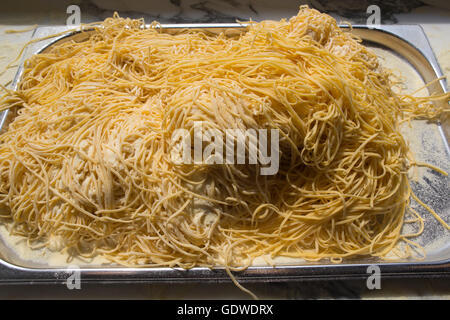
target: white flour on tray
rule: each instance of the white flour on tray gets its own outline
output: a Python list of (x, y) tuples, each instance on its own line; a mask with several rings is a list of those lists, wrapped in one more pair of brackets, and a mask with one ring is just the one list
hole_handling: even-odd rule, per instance
[[(53, 251), (48, 248), (34, 249), (29, 248), (24, 238), (10, 235), (5, 225), (0, 225), (0, 237), (3, 243), (9, 250), (2, 256), (9, 261), (17, 261), (17, 264), (38, 266), (63, 267), (69, 265), (87, 265), (91, 266), (106, 264), (109, 262), (104, 258), (100, 256), (88, 261), (76, 258), (68, 263), (68, 255), (57, 250), (56, 246)], [(429, 123), (425, 121), (412, 121), (412, 129), (405, 125), (402, 129), (403, 133), (418, 161), (429, 162), (446, 170), (450, 169), (444, 167), (449, 165), (445, 152), (441, 154), (433, 154), (432, 159), (424, 153), (425, 147), (430, 147), (437, 143), (442, 143), (442, 139), (435, 124)], [(381, 48), (372, 48), (379, 57), (381, 62), (384, 67), (392, 70), (394, 74), (400, 77), (404, 84), (400, 89), (406, 92), (411, 92), (424, 85), (423, 81), (414, 69), (406, 62), (399, 57)], [(441, 249), (450, 243), (450, 237), (446, 231), (439, 230), (440, 237), (435, 238), (430, 241), (430, 236), (428, 236), (426, 241), (417, 240), (424, 245), (427, 252), (432, 253)], [(258, 266), (269, 265), (305, 264), (304, 260), (300, 259), (281, 257), (270, 259), (266, 257), (262, 257), (255, 260), (253, 264)], [(419, 184), (433, 185), (437, 181), (430, 181), (430, 179), (437, 179), (435, 175), (429, 173), (430, 170), (426, 168), (418, 168), (414, 174)], [(434, 232), (441, 227), (430, 214), (423, 214), (426, 224), (424, 233), (429, 232)], [(432, 207), (435, 203), (434, 199), (428, 198), (423, 200)], [(426, 95), (428, 90), (423, 89), (417, 95)], [(432, 224), (431, 228), (426, 227), (430, 224)], [(447, 191), (448, 189), (448, 178), (447, 180)], [(424, 179), (428, 180), (425, 184)]]

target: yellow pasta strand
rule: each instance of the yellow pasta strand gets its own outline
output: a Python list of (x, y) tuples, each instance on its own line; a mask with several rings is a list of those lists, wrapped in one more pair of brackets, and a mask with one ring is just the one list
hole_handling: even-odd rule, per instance
[[(316, 261), (327, 258), (334, 262), (360, 255), (384, 257), (402, 240), (401, 230), (411, 191), (407, 175), (410, 164), (407, 145), (399, 130), (400, 121), (408, 116), (434, 118), (445, 111), (432, 103), (432, 99), (398, 95), (392, 91), (388, 73), (381, 68), (375, 55), (361, 44), (358, 38), (340, 29), (330, 16), (302, 7), (299, 14), (287, 21), (251, 23), (245, 32), (237, 34), (189, 30), (169, 31), (153, 27), (145, 28), (142, 20), (108, 18), (83, 42), (65, 42), (27, 60), (17, 91), (7, 91), (0, 103), (0, 110), (9, 109), (17, 115), (0, 137), (0, 205), (8, 209), (13, 232), (28, 238), (30, 243), (48, 245), (55, 240), (72, 255), (89, 256), (101, 255), (116, 263), (129, 266), (210, 267), (225, 265), (227, 272), (250, 265), (256, 257), (291, 257)], [(274, 176), (261, 176), (257, 165), (228, 165), (174, 164), (170, 157), (170, 137), (177, 128), (192, 131), (195, 121), (203, 121), (205, 129), (278, 129), (280, 133), (280, 171)], [(413, 195), (415, 199), (448, 228), (439, 216)], [(448, 93), (434, 99), (449, 99)]]

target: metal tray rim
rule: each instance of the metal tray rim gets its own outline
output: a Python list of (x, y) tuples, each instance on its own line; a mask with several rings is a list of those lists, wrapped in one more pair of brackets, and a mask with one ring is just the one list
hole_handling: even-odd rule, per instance
[[(72, 266), (68, 268), (32, 268), (15, 265), (0, 258), (0, 284), (47, 283), (54, 283), (65, 282), (67, 278), (74, 270), (78, 270), (83, 281), (99, 283), (109, 283), (164, 282), (174, 283), (187, 282), (216, 282), (231, 281), (224, 268), (213, 268), (198, 267), (188, 270), (164, 267), (158, 268), (133, 268), (109, 266), (105, 267), (88, 267), (76, 269)], [(394, 262), (323, 264), (264, 266), (252, 266), (236, 275), (239, 281), (245, 282), (301, 280), (340, 279), (368, 277), (367, 268), (374, 264), (380, 267), (381, 274), (387, 277), (402, 277), (436, 276), (443, 277), (450, 276), (450, 257), (448, 259), (430, 262)], [(426, 36), (421, 26), (415, 25), (383, 25), (374, 28), (362, 25), (355, 25), (351, 27), (356, 31), (379, 33), (392, 36), (413, 48), (427, 61), (435, 79), (443, 75)], [(160, 24), (161, 28), (173, 29), (192, 28), (242, 28), (248, 25), (244, 23), (216, 23), (212, 24)], [(64, 39), (82, 31), (69, 31), (65, 34), (56, 37), (35, 53), (42, 52), (46, 48)], [(23, 59), (13, 81), (14, 88), (16, 87), (23, 71)], [(0, 129), (6, 121), (8, 110), (0, 113)], [(438, 84), (443, 92), (447, 92), (446, 79), (441, 79)], [(441, 127), (439, 127), (442, 136), (446, 144), (447, 151), (450, 155), (447, 138)], [(427, 76), (421, 75), (428, 81)], [(373, 39), (362, 39), (372, 41)], [(346, 28), (349, 26), (340, 26)]]

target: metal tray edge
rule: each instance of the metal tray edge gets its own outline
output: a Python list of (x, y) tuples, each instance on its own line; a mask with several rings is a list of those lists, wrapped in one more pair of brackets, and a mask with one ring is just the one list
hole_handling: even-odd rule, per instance
[[(68, 268), (31, 268), (21, 267), (10, 263), (0, 258), (0, 284), (47, 283), (65, 283), (67, 279), (74, 271), (78, 271), (83, 281), (101, 283), (166, 282), (170, 283), (189, 282), (218, 282), (231, 281), (224, 268), (218, 268), (212, 269), (199, 267), (188, 270), (177, 268), (134, 268), (114, 267), (76, 268), (72, 266)], [(369, 276), (367, 268), (374, 264), (380, 267), (381, 275), (388, 277), (445, 277), (450, 276), (450, 258), (445, 260), (431, 262), (368, 263), (324, 265), (317, 264), (296, 266), (284, 265), (273, 267), (252, 267), (235, 274), (239, 281), (248, 282), (283, 281), (296, 280), (327, 280), (360, 278)], [(414, 50), (428, 65), (428, 73), (424, 72), (423, 67), (416, 65), (417, 61), (408, 56), (402, 56), (415, 67), (426, 82), (444, 76), (422, 28), (417, 25), (384, 25), (372, 28), (362, 25), (351, 26), (355, 33), (363, 39), (389, 47), (395, 51), (395, 44), (377, 42), (376, 33), (386, 34), (406, 45), (404, 50)], [(215, 24), (160, 24), (161, 28), (173, 29), (192, 28), (243, 28), (248, 24), (232, 23), (227, 24), (217, 23)], [(80, 31), (68, 31), (68, 33), (54, 38), (35, 53), (42, 52), (46, 48)], [(13, 87), (15, 89), (23, 72), (23, 58), (13, 81)], [(446, 79), (438, 81), (439, 88), (433, 88), (442, 92), (447, 92)], [(8, 113), (8, 109), (0, 113), (0, 128), (4, 126)], [(448, 134), (439, 126), (440, 131), (449, 154)], [(349, 28), (343, 24), (342, 28)]]

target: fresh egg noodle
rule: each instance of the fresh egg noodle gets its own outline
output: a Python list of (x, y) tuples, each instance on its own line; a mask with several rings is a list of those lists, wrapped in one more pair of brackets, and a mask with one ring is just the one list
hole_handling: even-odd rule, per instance
[[(97, 26), (88, 40), (80, 42), (69, 41), (52, 47), (48, 52), (35, 55), (26, 61), (23, 76), (16, 91), (7, 91), (0, 103), (0, 108), (17, 112), (14, 119), (0, 136), (0, 204), (5, 208), (3, 217), (12, 233), (26, 237), (30, 246), (64, 250), (71, 256), (91, 257), (101, 255), (116, 263), (129, 266), (210, 267), (224, 265), (231, 270), (243, 270), (258, 257), (291, 257), (315, 261), (326, 258), (338, 263), (344, 258), (360, 256), (384, 257), (392, 253), (401, 258), (413, 255), (415, 243), (410, 239), (423, 231), (423, 219), (409, 207), (411, 192), (407, 171), (415, 163), (399, 130), (400, 121), (415, 118), (437, 120), (448, 105), (449, 94), (422, 98), (394, 93), (389, 73), (381, 68), (376, 56), (348, 31), (341, 30), (330, 16), (301, 6), (298, 15), (288, 20), (252, 23), (241, 33), (182, 30), (170, 33), (154, 23), (146, 29), (143, 21), (120, 18), (116, 15)], [(274, 175), (259, 175), (259, 164), (176, 164), (171, 160), (172, 134), (179, 128), (193, 132), (194, 121), (203, 121), (204, 127), (216, 129), (280, 129), (280, 171)], [(414, 234), (402, 235), (401, 229), (408, 221), (418, 224)], [(430, 212), (448, 228), (447, 224), (428, 206)], [(408, 213), (416, 217), (407, 221)]]

